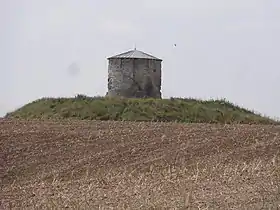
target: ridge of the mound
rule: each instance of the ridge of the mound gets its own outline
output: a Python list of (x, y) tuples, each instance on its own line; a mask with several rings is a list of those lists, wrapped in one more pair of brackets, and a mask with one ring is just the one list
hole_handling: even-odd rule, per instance
[(278, 122), (249, 110), (243, 108), (225, 100), (201, 100), (189, 98), (151, 99), (153, 98), (142, 99), (98, 97), (88, 97), (83, 95), (79, 95), (72, 98), (44, 98), (36, 100), (12, 112), (9, 113), (4, 117), (9, 118), (36, 119), (63, 119), (68, 118), (72, 119), (93, 120), (115, 120), (138, 121), (171, 121), (191, 123), (234, 123), (257, 124), (274, 124)]

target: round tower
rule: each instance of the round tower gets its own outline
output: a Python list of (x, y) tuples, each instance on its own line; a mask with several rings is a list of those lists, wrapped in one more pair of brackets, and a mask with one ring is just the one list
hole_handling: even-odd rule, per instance
[(152, 98), (161, 98), (161, 64), (162, 60), (153, 56), (135, 49), (130, 51), (113, 56), (108, 58), (109, 63), (108, 66), (108, 89), (107, 96), (119, 96), (131, 98), (143, 98), (147, 97)]

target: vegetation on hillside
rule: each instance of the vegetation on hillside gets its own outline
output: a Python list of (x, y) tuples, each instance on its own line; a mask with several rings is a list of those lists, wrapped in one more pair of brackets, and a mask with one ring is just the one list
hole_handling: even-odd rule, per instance
[(17, 110), (6, 115), (7, 118), (38, 119), (64, 119), (66, 118), (88, 120), (116, 120), (139, 121), (163, 121), (168, 122), (173, 121), (191, 123), (247, 123), (254, 124), (258, 123), (265, 124), (273, 124), (278, 122), (250, 111), (224, 100), (202, 100), (178, 98), (164, 99), (153, 99), (149, 98), (145, 99), (137, 99), (98, 97), (89, 97), (82, 95), (78, 95), (73, 98), (43, 98), (30, 103)]

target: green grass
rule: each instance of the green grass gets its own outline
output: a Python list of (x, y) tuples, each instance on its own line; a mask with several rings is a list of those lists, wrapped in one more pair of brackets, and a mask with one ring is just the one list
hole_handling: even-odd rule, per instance
[(233, 104), (225, 100), (207, 100), (207, 101), (192, 99), (173, 98), (169, 99), (135, 99), (119, 98), (97, 97), (89, 97), (82, 95), (78, 95), (73, 98), (43, 98), (30, 103), (13, 112), (7, 114), (5, 118), (38, 119), (64, 119), (68, 118), (72, 119), (91, 120), (116, 120), (139, 121), (163, 121), (168, 122), (172, 121), (190, 123), (227, 123), (274, 124), (279, 123), (267, 117), (255, 113)]

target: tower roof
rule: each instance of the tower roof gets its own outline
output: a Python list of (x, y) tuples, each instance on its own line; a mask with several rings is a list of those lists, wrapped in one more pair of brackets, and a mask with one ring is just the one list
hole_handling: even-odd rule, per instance
[(134, 49), (135, 50), (131, 50), (114, 56), (108, 58), (108, 59), (117, 58), (134, 58), (143, 59), (160, 60), (160, 61), (162, 60), (153, 56), (138, 50)]

